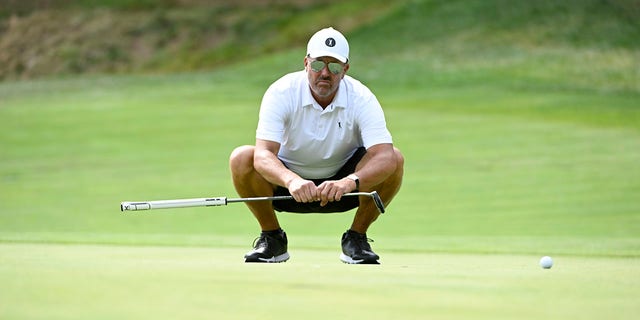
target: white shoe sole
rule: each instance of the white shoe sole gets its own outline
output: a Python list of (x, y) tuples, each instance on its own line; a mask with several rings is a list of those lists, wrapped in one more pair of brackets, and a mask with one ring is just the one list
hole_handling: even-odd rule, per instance
[(287, 251), (286, 253), (266, 259), (264, 258), (258, 258), (260, 261), (268, 263), (279, 263), (287, 261), (290, 257), (290, 256)]
[(341, 253), (340, 258), (341, 261), (347, 264), (379, 264), (379, 262), (377, 260), (373, 261), (366, 261), (362, 259), (360, 260), (355, 260), (348, 256), (343, 253)]

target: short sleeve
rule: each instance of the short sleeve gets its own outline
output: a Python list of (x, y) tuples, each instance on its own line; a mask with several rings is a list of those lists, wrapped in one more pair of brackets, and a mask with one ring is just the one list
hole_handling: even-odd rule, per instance
[(284, 139), (286, 120), (286, 111), (289, 104), (288, 98), (284, 95), (283, 91), (278, 89), (274, 84), (268, 88), (263, 97), (260, 108), (258, 123), (256, 131), (256, 138), (259, 139), (277, 142), (282, 144)]
[(366, 97), (357, 115), (360, 128), (361, 136), (364, 147), (368, 149), (370, 147), (377, 144), (389, 143), (393, 143), (392, 137), (387, 127), (384, 113), (382, 108), (376, 97), (372, 93), (367, 97)]

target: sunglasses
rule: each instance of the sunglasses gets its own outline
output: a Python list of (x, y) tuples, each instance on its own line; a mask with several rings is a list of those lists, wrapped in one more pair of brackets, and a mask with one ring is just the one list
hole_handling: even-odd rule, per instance
[(311, 70), (315, 72), (320, 72), (327, 66), (330, 72), (334, 74), (338, 74), (343, 71), (344, 67), (341, 63), (333, 62), (326, 63), (323, 61), (319, 60), (315, 60), (310, 63)]

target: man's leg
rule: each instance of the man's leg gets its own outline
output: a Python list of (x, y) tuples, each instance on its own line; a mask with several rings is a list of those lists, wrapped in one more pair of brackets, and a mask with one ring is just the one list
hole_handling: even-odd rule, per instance
[[(289, 255), (287, 251), (288, 242), (285, 232), (281, 229), (274, 210), (271, 201), (257, 201), (255, 202), (245, 202), (259, 223), (262, 231), (257, 241), (255, 241), (253, 250), (249, 252), (245, 255), (245, 262), (283, 262), (289, 260)], [(238, 194), (242, 197), (265, 196), (269, 196), (273, 195), (273, 186), (260, 175), (254, 168), (253, 164), (254, 146), (242, 146), (235, 149), (230, 156), (230, 166), (233, 182)]]
[[(350, 229), (342, 235), (342, 253), (339, 258), (344, 262), (351, 264), (379, 264), (378, 260), (379, 256), (371, 249), (366, 233), (371, 224), (377, 219), (380, 214), (377, 209), (373, 200), (369, 197), (360, 197), (360, 205), (357, 210)], [(395, 170), (385, 179), (377, 185), (373, 186), (361, 186), (361, 191), (369, 192), (376, 190), (387, 207), (400, 188), (403, 174), (404, 158), (398, 149), (394, 148), (394, 156), (396, 163)], [(366, 165), (369, 158), (366, 154), (357, 165), (356, 170)]]
[[(365, 187), (366, 189), (360, 190), (366, 192), (377, 191), (383, 201), (386, 208), (390, 203), (398, 192), (401, 186), (404, 170), (404, 158), (399, 150), (394, 147), (394, 150), (396, 162), (396, 170), (385, 180), (381, 184), (371, 187)], [(352, 223), (351, 230), (355, 231), (362, 234), (366, 233), (370, 225), (377, 219), (380, 214), (377, 209), (373, 200), (369, 197), (360, 197), (360, 205), (356, 212)], [(368, 158), (366, 154), (356, 168), (359, 168), (366, 165)]]
[[(273, 186), (256, 171), (253, 165), (254, 146), (247, 145), (236, 148), (231, 154), (229, 163), (233, 182), (238, 195), (242, 197), (273, 196)], [(272, 205), (271, 201), (253, 201), (251, 202), (245, 202), (259, 223), (262, 231), (270, 231), (280, 229), (279, 223)]]

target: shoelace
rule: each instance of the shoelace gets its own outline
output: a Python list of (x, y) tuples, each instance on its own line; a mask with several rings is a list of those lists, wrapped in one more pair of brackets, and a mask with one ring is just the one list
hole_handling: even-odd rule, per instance
[(266, 246), (268, 243), (268, 236), (264, 235), (262, 235), (254, 239), (252, 246), (255, 248)]
[(364, 249), (370, 251), (371, 251), (371, 246), (368, 244), (374, 242), (374, 240), (370, 238), (366, 237), (366, 235), (352, 234), (348, 236), (354, 240), (355, 240), (356, 244), (360, 249)]
[(278, 240), (274, 237), (269, 235), (263, 234), (262, 233), (259, 237), (255, 238), (253, 242), (253, 246), (254, 248), (265, 247), (269, 245), (269, 243), (273, 243)]

